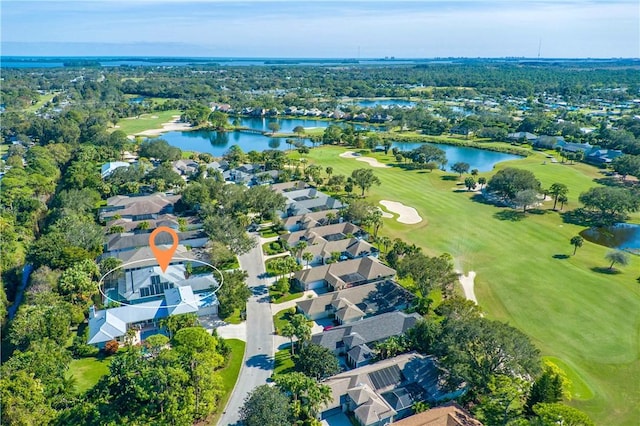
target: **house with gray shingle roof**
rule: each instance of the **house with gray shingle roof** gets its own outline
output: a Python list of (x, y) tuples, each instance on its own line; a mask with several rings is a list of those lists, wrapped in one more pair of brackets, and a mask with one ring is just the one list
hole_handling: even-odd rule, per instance
[(321, 294), (314, 298), (302, 300), (296, 304), (297, 310), (313, 321), (333, 316), (341, 324), (346, 324), (383, 313), (406, 309), (416, 297), (392, 280), (383, 280), (329, 293)]
[(421, 355), (415, 352), (411, 352), (331, 376), (322, 382), (331, 389), (331, 401), (322, 409), (321, 418), (327, 418), (339, 412), (352, 412), (361, 426), (380, 426), (392, 423), (414, 413), (412, 408), (415, 403), (425, 401), (432, 404), (450, 400), (459, 396), (464, 392), (460, 389), (452, 392), (447, 390), (441, 377), (443, 373), (434, 358)]
[(286, 199), (285, 209), (282, 213), (282, 217), (296, 216), (314, 212), (342, 208), (343, 204), (339, 201), (333, 198), (311, 186), (303, 182), (298, 181), (272, 185), (273, 190), (283, 195)]
[[(404, 334), (420, 320), (421, 316), (416, 313), (408, 314), (397, 311), (378, 315), (327, 330), (312, 336), (310, 342), (326, 347), (337, 355), (346, 355), (348, 366), (358, 367), (368, 363), (373, 359), (373, 351), (375, 344), (384, 341), (390, 337)], [(359, 349), (353, 350), (358, 346), (363, 346)]]
[(182, 195), (170, 195), (163, 193), (155, 193), (150, 195), (132, 196), (117, 195), (107, 199), (107, 206), (99, 209), (99, 216), (102, 221), (108, 221), (117, 217), (138, 221), (151, 219), (155, 219), (164, 214), (173, 213), (174, 206), (180, 199)]
[(311, 245), (306, 248), (302, 253), (310, 253), (313, 257), (309, 264), (315, 266), (329, 263), (334, 253), (340, 253), (340, 260), (353, 259), (369, 256), (378, 257), (378, 250), (368, 242), (357, 238), (344, 239), (336, 241), (325, 241), (319, 238)]
[(360, 227), (349, 222), (340, 223), (315, 227), (294, 232), (281, 236), (280, 239), (291, 247), (295, 246), (301, 241), (307, 242), (308, 244), (323, 243), (330, 241), (335, 241), (354, 237), (367, 240), (369, 235)]
[(360, 258), (343, 261), (301, 270), (296, 272), (293, 277), (295, 283), (305, 290), (317, 289), (327, 287), (332, 291), (339, 290), (385, 279), (392, 279), (396, 274), (396, 270), (384, 265), (372, 257), (362, 257)]
[(325, 226), (330, 224), (327, 218), (327, 214), (332, 214), (335, 218), (339, 218), (339, 211), (335, 208), (330, 210), (322, 211), (293, 216), (283, 219), (283, 226), (287, 231), (292, 232), (309, 229), (320, 226)]
[[(106, 241), (104, 248), (104, 253), (117, 253), (125, 251), (134, 250), (142, 247), (149, 246), (149, 241), (150, 233), (121, 233), (119, 234), (111, 234), (106, 236)], [(203, 230), (192, 230), (194, 231), (177, 232), (179, 244), (192, 247), (204, 247), (208, 241), (208, 237)], [(166, 232), (162, 232), (155, 236), (155, 245), (172, 245), (173, 241), (173, 236)]]

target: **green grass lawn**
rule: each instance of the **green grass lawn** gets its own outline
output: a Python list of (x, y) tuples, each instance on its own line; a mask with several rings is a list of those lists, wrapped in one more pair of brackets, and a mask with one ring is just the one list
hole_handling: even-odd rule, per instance
[(294, 371), (294, 363), (291, 357), (291, 352), (290, 348), (280, 350), (276, 351), (274, 359), (274, 370), (273, 375), (286, 374)]
[(276, 241), (268, 242), (264, 243), (262, 246), (263, 253), (268, 256), (282, 253), (286, 251), (283, 247), (281, 241), (277, 240)]
[(275, 290), (271, 287), (269, 290), (269, 294), (271, 298), (271, 303), (277, 304), (282, 303), (299, 298), (303, 295), (303, 291), (291, 293), (282, 293)]
[(224, 339), (231, 349), (230, 358), (226, 367), (219, 371), (222, 380), (223, 388), (223, 392), (219, 402), (219, 410), (209, 423), (213, 425), (216, 424), (231, 394), (237, 380), (242, 364), (246, 343), (238, 339)]
[(106, 357), (99, 356), (95, 357), (89, 357), (72, 360), (69, 367), (68, 374), (76, 379), (76, 389), (78, 393), (84, 392), (93, 387), (99, 380), (103, 376), (109, 373), (109, 366), (114, 356)]
[[(553, 356), (563, 365), (571, 366), (573, 371), (594, 394), (591, 399), (575, 399), (571, 404), (585, 411), (599, 424), (632, 425), (640, 418), (640, 359), (639, 355), (640, 287), (636, 281), (640, 270), (640, 257), (632, 256), (631, 263), (615, 275), (599, 274), (591, 269), (608, 265), (603, 256), (609, 249), (586, 241), (576, 256), (560, 259), (553, 256), (571, 254), (572, 250), (569, 240), (585, 228), (563, 222), (560, 213), (549, 211), (553, 203), (546, 203), (542, 214), (529, 213), (521, 221), (501, 220), (500, 212), (510, 210), (474, 201), (472, 192), (460, 191), (455, 181), (442, 178), (453, 173), (437, 171), (410, 171), (393, 167), (372, 169), (382, 182), (382, 186), (370, 188), (368, 199), (375, 203), (383, 199), (398, 201), (416, 208), (424, 221), (415, 225), (403, 225), (392, 219), (385, 219), (381, 234), (415, 243), (431, 254), (452, 253), (457, 267), (465, 272), (476, 271), (476, 296), (489, 317), (507, 322), (527, 333), (546, 356)], [(564, 210), (578, 207), (578, 194), (597, 184), (592, 180), (602, 176), (596, 168), (583, 164), (570, 165), (543, 163), (546, 159), (543, 153), (533, 153), (530, 157), (498, 164), (493, 172), (508, 166), (531, 169), (546, 188), (556, 181), (569, 186), (569, 203)], [(309, 161), (332, 166), (335, 174), (350, 174), (352, 170), (369, 166), (364, 163), (337, 156), (346, 149), (335, 147), (323, 147), (308, 154)], [(392, 155), (370, 153), (379, 161), (394, 164)], [(640, 223), (640, 214), (635, 214), (631, 220)], [(492, 172), (479, 174), (489, 179)]]
[(288, 319), (292, 314), (293, 308), (288, 308), (277, 312), (273, 317), (274, 327), (276, 334), (279, 334), (279, 332), (282, 328), (288, 321)]
[(235, 309), (233, 313), (228, 317), (223, 319), (225, 320), (224, 321), (230, 324), (239, 324), (243, 321), (240, 315), (241, 313), (240, 309)]
[(56, 93), (51, 93), (47, 94), (43, 94), (39, 95), (39, 99), (36, 102), (36, 103), (24, 109), (25, 112), (35, 112), (37, 111), (44, 106), (44, 104), (53, 100), (53, 98), (58, 94)]
[(113, 128), (110, 130), (121, 130), (128, 135), (132, 135), (146, 130), (162, 128), (162, 124), (171, 121), (173, 116), (182, 114), (180, 110), (169, 110), (167, 111), (160, 111), (149, 114), (142, 114), (137, 118), (124, 118), (118, 121), (117, 125), (120, 128)]

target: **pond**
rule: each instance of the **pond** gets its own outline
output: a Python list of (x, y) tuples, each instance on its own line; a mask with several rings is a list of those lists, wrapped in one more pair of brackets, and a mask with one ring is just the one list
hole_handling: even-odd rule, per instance
[[(288, 133), (292, 133), (295, 127), (300, 126), (307, 128), (327, 128), (332, 122), (326, 120), (312, 119), (299, 119), (257, 117), (253, 118), (240, 118), (240, 126), (269, 132), (268, 123), (277, 122), (280, 126), (279, 132)], [(230, 120), (231, 123), (234, 120)]]
[(378, 106), (389, 107), (393, 106), (408, 107), (412, 107), (416, 105), (416, 102), (400, 99), (364, 99), (356, 102), (352, 101), (348, 102), (352, 104), (354, 103), (359, 106), (369, 108), (374, 108)]
[[(244, 152), (248, 152), (252, 150), (259, 151), (264, 151), (270, 149), (278, 149), (285, 150), (289, 148), (285, 138), (272, 138), (258, 134), (242, 132), (218, 132), (206, 130), (197, 130), (193, 131), (179, 131), (169, 132), (161, 135), (160, 138), (165, 140), (171, 145), (179, 148), (184, 151), (192, 151), (208, 153), (218, 157), (223, 155), (233, 145), (238, 145)], [(301, 140), (310, 146), (309, 140)]]
[(591, 242), (608, 247), (636, 252), (640, 254), (640, 225), (636, 224), (619, 223), (611, 226), (599, 228), (592, 228), (585, 230), (580, 233), (585, 239)]
[[(517, 155), (485, 150), (477, 148), (463, 147), (441, 144), (431, 143), (429, 144), (445, 151), (447, 159), (447, 169), (457, 162), (467, 162), (470, 166), (470, 170), (477, 169), (481, 172), (491, 171), (495, 165), (500, 162), (512, 160), (521, 159), (522, 157)], [(402, 151), (409, 151), (418, 148), (425, 143), (413, 142), (393, 142), (391, 147), (397, 147)]]

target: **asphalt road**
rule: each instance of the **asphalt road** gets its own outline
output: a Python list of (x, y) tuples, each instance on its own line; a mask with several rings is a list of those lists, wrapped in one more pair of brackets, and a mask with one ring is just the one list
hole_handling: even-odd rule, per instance
[[(272, 376), (274, 365), (274, 330), (267, 288), (267, 283), (261, 247), (258, 243), (255, 248), (239, 258), (240, 267), (248, 273), (248, 284), (254, 295), (247, 301), (247, 314), (246, 325), (247, 341), (243, 363), (238, 380), (222, 416), (218, 422), (218, 426), (239, 425), (239, 411), (249, 393), (258, 386), (267, 383), (267, 379)], [(257, 239), (257, 234), (251, 234)]]

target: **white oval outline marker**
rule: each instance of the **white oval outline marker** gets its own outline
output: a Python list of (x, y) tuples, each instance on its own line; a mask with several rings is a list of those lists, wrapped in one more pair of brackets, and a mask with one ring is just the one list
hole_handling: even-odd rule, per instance
[[(111, 302), (119, 304), (119, 307), (123, 307), (128, 306), (143, 309), (159, 309), (155, 305), (154, 307), (140, 306), (144, 302), (136, 304), (126, 303), (112, 299), (103, 292), (102, 287), (103, 282), (106, 277), (113, 272), (126, 266), (149, 261), (153, 261), (157, 263), (157, 259), (155, 258), (150, 258), (142, 259), (131, 262), (124, 263), (112, 269), (104, 274), (100, 279), (98, 283), (98, 289), (101, 295), (107, 300), (107, 304)], [(199, 260), (179, 257), (175, 257), (171, 260), (185, 260), (191, 262), (197, 262), (210, 267), (218, 273), (220, 277), (219, 285), (212, 292), (204, 294), (199, 299), (204, 299), (213, 295), (223, 286), (224, 278), (222, 272), (217, 268), (209, 263)], [(174, 308), (181, 305), (167, 305), (162, 308)], [(151, 265), (154, 267), (160, 265)], [(110, 309), (109, 307), (104, 309)]]

